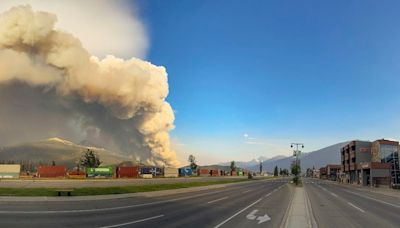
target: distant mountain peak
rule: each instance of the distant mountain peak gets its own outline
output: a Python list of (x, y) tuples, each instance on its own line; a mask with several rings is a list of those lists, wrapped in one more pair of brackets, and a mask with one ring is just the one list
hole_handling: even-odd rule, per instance
[(57, 137), (52, 137), (54, 138), (49, 138), (43, 141), (48, 141), (61, 143), (67, 145), (76, 145), (76, 144), (67, 140), (62, 139)]

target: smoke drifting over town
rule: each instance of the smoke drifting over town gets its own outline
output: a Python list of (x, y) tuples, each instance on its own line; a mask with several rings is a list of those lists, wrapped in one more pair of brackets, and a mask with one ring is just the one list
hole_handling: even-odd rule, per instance
[(17, 6), (0, 15), (0, 145), (26, 140), (48, 137), (63, 137), (73, 140), (86, 140), (114, 151), (122, 153), (152, 164), (177, 166), (176, 153), (170, 149), (169, 131), (173, 129), (174, 114), (170, 104), (165, 101), (168, 94), (168, 85), (166, 68), (138, 59), (125, 60), (112, 56), (101, 59), (90, 55), (77, 38), (66, 32), (55, 29), (56, 15), (50, 13), (34, 11), (30, 6)]

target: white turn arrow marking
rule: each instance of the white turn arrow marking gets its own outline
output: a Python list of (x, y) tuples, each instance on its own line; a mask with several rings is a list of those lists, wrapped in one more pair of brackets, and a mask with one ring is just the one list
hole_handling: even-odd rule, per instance
[(245, 217), (250, 220), (255, 220), (255, 219), (259, 221), (258, 224), (260, 224), (267, 221), (271, 220), (271, 218), (266, 214), (263, 216), (258, 216), (254, 215), (258, 212), (258, 210), (254, 210)]
[(268, 221), (272, 219), (266, 214), (263, 216), (258, 216), (257, 220), (259, 221), (258, 224), (260, 224), (267, 221)]
[(259, 210), (254, 210), (245, 217), (250, 220), (254, 220), (257, 216), (255, 216), (255, 213), (259, 212), (257, 211)]

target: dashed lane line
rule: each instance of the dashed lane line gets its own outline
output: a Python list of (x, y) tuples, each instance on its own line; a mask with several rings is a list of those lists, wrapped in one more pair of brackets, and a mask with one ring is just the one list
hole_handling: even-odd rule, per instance
[(349, 202), (348, 203), (349, 205), (358, 210), (364, 213), (366, 212), (362, 209)]
[(230, 198), (227, 196), (228, 197), (223, 197), (218, 199), (207, 202), (207, 204), (209, 204), (223, 200)]
[(142, 222), (155, 219), (165, 216), (163, 215), (157, 215), (159, 216), (155, 216), (143, 219), (137, 220), (130, 222), (123, 223), (114, 225), (99, 227), (102, 228), (111, 228), (125, 226), (133, 224)]

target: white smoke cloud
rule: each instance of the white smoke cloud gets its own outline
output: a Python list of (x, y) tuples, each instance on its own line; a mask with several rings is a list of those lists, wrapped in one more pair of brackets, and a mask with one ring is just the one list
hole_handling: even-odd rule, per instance
[[(55, 134), (77, 126), (82, 130), (79, 134), (72, 137), (84, 136), (89, 139), (102, 143), (104, 147), (111, 147), (127, 154), (132, 154), (144, 161), (154, 164), (178, 165), (175, 152), (170, 149), (169, 131), (173, 129), (174, 114), (170, 105), (165, 100), (168, 94), (168, 84), (166, 71), (164, 67), (156, 66), (148, 62), (135, 58), (124, 60), (110, 55), (102, 59), (90, 55), (77, 38), (68, 33), (54, 28), (57, 18), (54, 14), (32, 10), (29, 5), (14, 7), (0, 15), (0, 87), (1, 105), (9, 111), (0, 113), (0, 122), (9, 122), (13, 119), (13, 126), (5, 125), (9, 128), (22, 129), (24, 133), (34, 131), (36, 136), (49, 132)], [(18, 125), (24, 122), (29, 122), (30, 128), (26, 129)], [(29, 109), (24, 113), (18, 112), (16, 104), (23, 108)], [(56, 121), (58, 117), (59, 123), (47, 123), (46, 119)], [(43, 126), (34, 124), (39, 121)]]
[(148, 40), (145, 28), (138, 18), (134, 8), (134, 2), (125, 0), (121, 1), (99, 0), (12, 0), (0, 0), (0, 12), (4, 12), (14, 6), (19, 5), (30, 5), (36, 10), (51, 12), (57, 15), (58, 21), (55, 28), (70, 32), (80, 39), (83, 45), (91, 54), (102, 58), (110, 54), (127, 58), (134, 57), (144, 58), (148, 47)]

